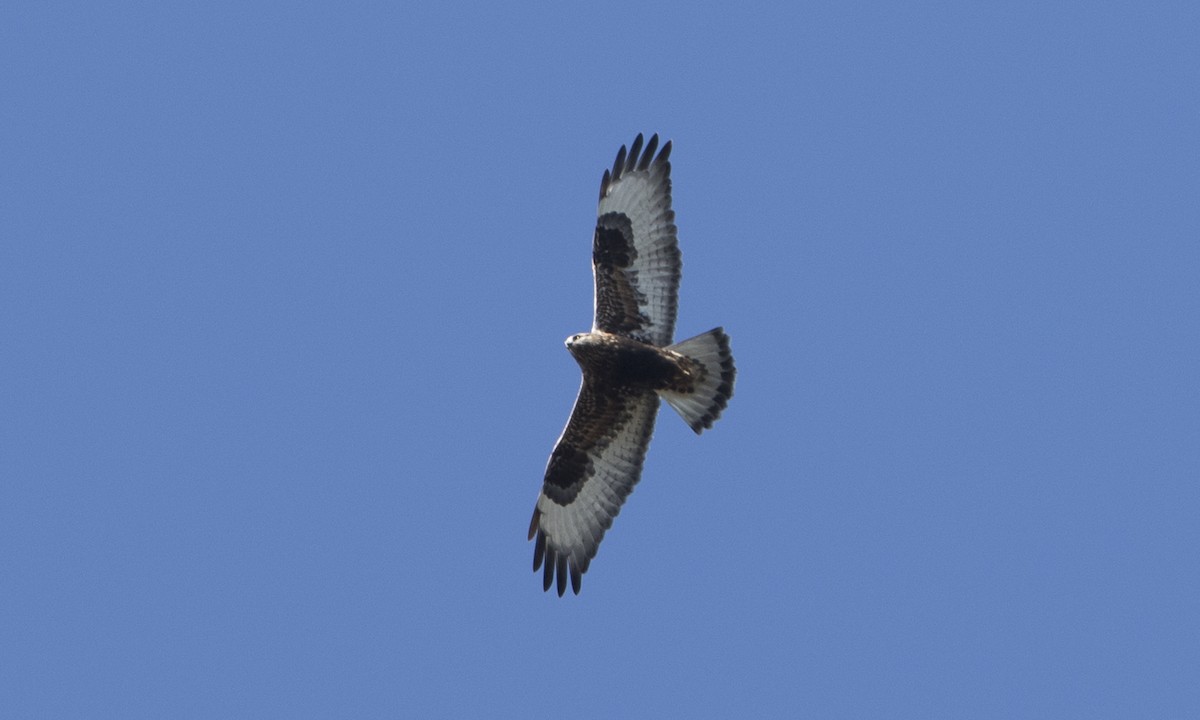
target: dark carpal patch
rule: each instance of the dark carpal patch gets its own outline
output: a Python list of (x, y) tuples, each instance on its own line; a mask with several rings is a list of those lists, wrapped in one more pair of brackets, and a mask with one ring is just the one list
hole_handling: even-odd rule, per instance
[(544, 491), (549, 498), (559, 505), (566, 505), (572, 502), (581, 490), (585, 482), (594, 473), (592, 460), (584, 448), (560, 445), (554, 450), (546, 471)]
[(637, 257), (637, 252), (632, 243), (633, 233), (631, 221), (626, 215), (619, 213), (606, 213), (598, 218), (593, 245), (593, 263), (598, 266), (609, 266), (623, 269), (630, 267)]

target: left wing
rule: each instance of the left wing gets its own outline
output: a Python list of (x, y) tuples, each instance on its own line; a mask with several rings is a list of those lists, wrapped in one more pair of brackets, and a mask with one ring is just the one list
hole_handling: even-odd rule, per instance
[(575, 594), (580, 592), (582, 574), (586, 572), (606, 531), (638, 481), (660, 403), (653, 391), (633, 392), (601, 385), (585, 377), (570, 418), (549, 460), (542, 491), (537, 501), (529, 530), (529, 539), (536, 539), (533, 566), (535, 572), (545, 563), (543, 582), (546, 591), (557, 581), (557, 593), (564, 595), (568, 574)]
[(595, 284), (593, 332), (604, 331), (633, 338), (660, 347), (671, 344), (676, 320), (678, 289), (682, 265), (672, 207), (669, 156), (672, 144), (668, 141), (655, 158), (658, 136), (654, 134), (642, 153), (643, 138), (639, 133), (627, 155), (625, 145), (620, 148), (611, 171), (606, 170), (602, 180), (593, 249), (593, 265)]

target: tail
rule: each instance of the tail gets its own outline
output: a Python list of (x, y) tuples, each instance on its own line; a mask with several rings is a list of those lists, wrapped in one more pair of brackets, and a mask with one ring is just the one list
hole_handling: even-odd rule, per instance
[(697, 434), (712, 426), (732, 396), (736, 372), (727, 335), (719, 327), (705, 333), (670, 346), (665, 349), (681, 354), (699, 366), (694, 385), (690, 392), (684, 393), (672, 390), (660, 390), (659, 395), (671, 405)]

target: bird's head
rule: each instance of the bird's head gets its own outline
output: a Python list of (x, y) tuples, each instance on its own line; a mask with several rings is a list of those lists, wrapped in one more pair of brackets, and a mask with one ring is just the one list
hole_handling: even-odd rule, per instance
[(577, 333), (566, 338), (565, 343), (565, 347), (574, 355), (578, 358), (580, 353), (587, 353), (590, 348), (596, 345), (597, 341), (597, 337), (591, 333)]

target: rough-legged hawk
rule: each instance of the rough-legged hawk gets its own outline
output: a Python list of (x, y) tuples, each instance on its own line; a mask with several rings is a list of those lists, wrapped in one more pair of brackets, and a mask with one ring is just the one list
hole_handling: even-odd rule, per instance
[(544, 590), (556, 583), (559, 596), (564, 594), (568, 575), (575, 594), (605, 533), (639, 478), (661, 398), (671, 405), (697, 434), (712, 426), (733, 394), (735, 371), (728, 338), (720, 327), (673, 345), (681, 264), (671, 203), (669, 141), (655, 157), (659, 137), (653, 136), (644, 148), (640, 133), (628, 151), (622, 145), (611, 170), (603, 173), (593, 246), (594, 320), (591, 332), (570, 336), (565, 345), (582, 368), (582, 383), (572, 414), (548, 461), (543, 487), (534, 510), (528, 539), (536, 539), (533, 570), (543, 567)]

